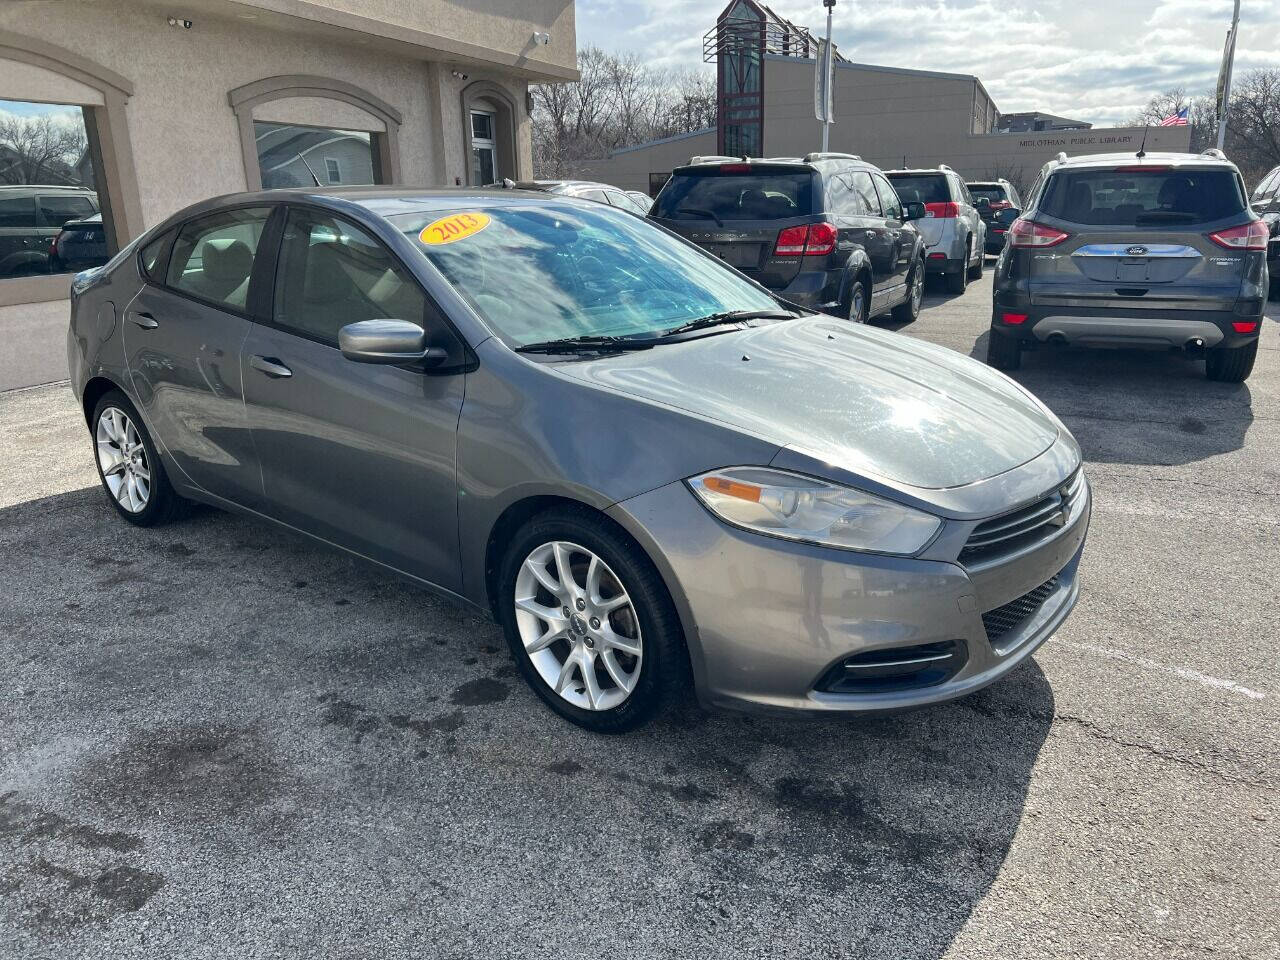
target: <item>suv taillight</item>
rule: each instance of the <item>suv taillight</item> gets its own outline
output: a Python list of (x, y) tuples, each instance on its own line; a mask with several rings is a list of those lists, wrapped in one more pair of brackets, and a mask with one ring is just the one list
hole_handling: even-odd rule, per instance
[(1008, 241), (1012, 247), (1028, 247), (1043, 248), (1055, 246), (1069, 238), (1070, 234), (1037, 223), (1029, 219), (1019, 218), (1013, 222), (1008, 231)]
[(1269, 233), (1267, 225), (1263, 220), (1254, 220), (1247, 224), (1208, 234), (1210, 240), (1225, 248), (1235, 250), (1266, 250), (1268, 243)]
[(959, 214), (959, 208), (957, 203), (953, 202), (934, 202), (925, 204), (926, 216), (930, 218), (956, 218)]
[(787, 257), (805, 255), (829, 255), (835, 247), (838, 234), (835, 226), (825, 221), (813, 224), (788, 227), (781, 230), (778, 235), (773, 256)]

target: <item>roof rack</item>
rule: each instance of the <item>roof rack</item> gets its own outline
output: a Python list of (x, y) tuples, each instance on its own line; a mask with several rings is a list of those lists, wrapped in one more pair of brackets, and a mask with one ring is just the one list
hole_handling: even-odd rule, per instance
[(705, 156), (694, 156), (690, 158), (689, 164), (693, 165), (710, 163), (741, 162), (747, 161), (748, 158), (718, 155), (709, 155)]
[(1227, 158), (1224, 152), (1217, 148), (1208, 148), (1201, 152), (1199, 156), (1208, 157), (1225, 161)]
[(1065, 151), (1061, 151), (1057, 153), (1055, 158), (1058, 163), (1064, 163), (1068, 161), (1068, 156)]
[(950, 166), (946, 164), (940, 163), (936, 169), (954, 172)]
[(820, 152), (807, 153), (803, 158), (803, 162), (810, 163), (818, 160), (837, 159), (862, 160), (861, 156), (853, 154), (840, 152)]

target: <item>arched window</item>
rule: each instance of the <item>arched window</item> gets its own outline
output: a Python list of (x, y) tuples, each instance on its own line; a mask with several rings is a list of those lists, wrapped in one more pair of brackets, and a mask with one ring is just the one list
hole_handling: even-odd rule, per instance
[(144, 228), (125, 115), (125, 105), (134, 88), (127, 79), (77, 54), (37, 39), (0, 30), (0, 227), (0, 305), (64, 298), (67, 294), (67, 273), (103, 262)]
[(500, 181), (504, 178), (519, 179), (519, 170), (516, 133), (519, 124), (516, 104), (508, 90), (496, 83), (489, 81), (476, 81), (463, 88), (461, 95), (465, 153), (468, 184), (477, 186)]
[(389, 183), (400, 182), (398, 134), (402, 119), (400, 112), (371, 93), (346, 82), (316, 76), (292, 75), (265, 78), (232, 90), (228, 95), (240, 132), (248, 190), (292, 186)]

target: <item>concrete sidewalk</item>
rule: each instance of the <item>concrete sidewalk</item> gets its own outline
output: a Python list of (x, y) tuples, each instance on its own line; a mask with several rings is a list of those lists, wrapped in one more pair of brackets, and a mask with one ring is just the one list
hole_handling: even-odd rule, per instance
[(69, 318), (69, 299), (49, 302), (0, 307), (0, 391), (8, 390), (61, 380), (68, 377), (66, 345), (66, 335)]

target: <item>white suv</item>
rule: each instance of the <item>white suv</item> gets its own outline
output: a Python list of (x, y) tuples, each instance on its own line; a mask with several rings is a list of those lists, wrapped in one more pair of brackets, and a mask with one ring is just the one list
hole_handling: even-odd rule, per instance
[(950, 293), (964, 293), (969, 280), (979, 279), (983, 273), (986, 227), (963, 180), (948, 166), (942, 165), (937, 168), (893, 170), (885, 172), (903, 203), (919, 202), (925, 205), (926, 217), (915, 222), (926, 244), (926, 273), (944, 273)]

